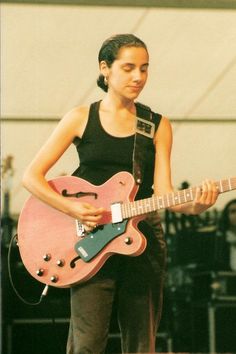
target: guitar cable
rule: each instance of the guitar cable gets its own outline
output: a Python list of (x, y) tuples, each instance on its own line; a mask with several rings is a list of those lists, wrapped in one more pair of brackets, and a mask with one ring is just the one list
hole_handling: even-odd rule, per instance
[[(16, 244), (18, 247), (17, 238), (17, 234), (13, 235), (10, 241), (9, 245), (7, 261), (9, 280), (12, 287), (12, 288), (17, 296), (23, 303), (27, 305), (34, 306), (39, 305), (48, 293), (49, 285), (47, 285), (44, 287), (42, 292), (38, 301), (34, 302), (31, 302), (22, 297), (16, 288), (13, 280), (11, 268), (11, 253), (12, 249), (13, 241), (16, 240)], [(61, 338), (57, 333), (57, 331), (53, 332), (56, 333), (55, 337), (57, 345), (59, 350), (60, 348), (60, 352), (63, 352), (64, 348), (64, 343), (62, 343), (62, 339)], [(51, 324), (55, 327), (54, 329), (56, 330), (56, 325), (55, 316), (56, 315), (51, 313)], [(52, 307), (51, 310), (52, 312)]]
[(11, 284), (12, 288), (19, 299), (24, 303), (28, 305), (35, 306), (40, 304), (47, 294), (49, 288), (49, 284), (44, 287), (42, 292), (38, 301), (34, 302), (31, 302), (23, 298), (18, 291), (15, 286), (13, 280), (11, 269), (11, 252), (13, 241), (16, 240), (16, 245), (18, 245), (17, 242), (17, 238), (18, 234), (16, 233), (17, 234), (13, 235), (10, 241), (8, 252), (7, 262), (8, 268), (8, 272), (10, 284)]

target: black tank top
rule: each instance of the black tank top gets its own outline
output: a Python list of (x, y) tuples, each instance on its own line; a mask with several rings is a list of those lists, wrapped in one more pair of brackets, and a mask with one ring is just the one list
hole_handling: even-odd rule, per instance
[[(99, 111), (100, 101), (93, 103), (90, 107), (88, 121), (83, 135), (81, 139), (77, 137), (74, 141), (79, 156), (80, 166), (74, 171), (73, 175), (84, 179), (95, 185), (99, 185), (102, 184), (115, 174), (121, 171), (126, 171), (132, 173), (133, 167), (133, 161), (134, 135), (126, 137), (115, 137), (106, 132), (102, 126), (99, 115)], [(139, 189), (136, 199), (145, 198), (151, 196), (153, 192), (152, 189), (153, 182), (154, 164), (155, 152), (154, 145), (152, 151), (149, 150), (147, 160), (148, 162), (144, 172), (143, 182), (139, 188)]]

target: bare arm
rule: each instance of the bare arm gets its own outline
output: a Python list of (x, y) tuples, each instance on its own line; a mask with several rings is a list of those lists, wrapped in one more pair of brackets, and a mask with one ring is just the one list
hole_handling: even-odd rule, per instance
[(81, 137), (86, 125), (88, 117), (88, 109), (81, 107), (74, 109), (65, 115), (51, 135), (39, 151), (26, 170), (23, 177), (23, 185), (34, 195), (41, 200), (53, 207), (75, 218), (79, 219), (83, 222), (89, 222), (95, 225), (100, 218), (103, 211), (101, 208), (95, 208), (91, 205), (87, 203), (78, 203), (71, 200), (60, 195), (53, 190), (48, 183), (45, 177), (47, 173), (50, 169), (65, 152), (76, 136)]
[[(160, 195), (174, 191), (173, 190), (171, 175), (171, 166), (170, 162), (172, 145), (172, 130), (170, 122), (167, 118), (163, 117), (162, 119), (154, 140), (156, 151), (155, 165), (154, 178), (154, 192), (156, 195)], [(202, 187), (197, 189), (196, 197), (192, 203), (187, 203), (170, 208), (171, 211), (178, 212), (186, 214), (198, 214), (204, 211), (210, 207), (216, 202), (218, 194), (214, 181), (207, 180), (202, 183)]]

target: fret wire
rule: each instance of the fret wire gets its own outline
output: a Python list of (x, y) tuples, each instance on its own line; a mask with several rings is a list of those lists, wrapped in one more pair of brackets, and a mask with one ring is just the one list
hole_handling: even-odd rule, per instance
[(175, 196), (174, 192), (171, 193), (172, 199), (172, 205), (175, 205)]
[(184, 201), (185, 202), (187, 202), (186, 193), (185, 189), (184, 191), (183, 189)]
[(223, 192), (222, 180), (219, 181), (220, 185), (220, 192)]
[(130, 204), (128, 203), (126, 203), (126, 205), (127, 217), (130, 217), (130, 212), (129, 208)]
[(129, 204), (127, 203), (125, 203), (125, 207), (126, 215), (127, 219), (129, 216)]
[(136, 216), (138, 213), (138, 201), (134, 201), (133, 203), (132, 212), (133, 212), (132, 216)]
[(143, 204), (142, 202), (144, 211), (146, 214), (148, 211), (148, 199), (143, 200)]
[(128, 203), (125, 203), (125, 208), (126, 218), (130, 217), (129, 216), (128, 209)]
[[(142, 204), (142, 201), (139, 201), (138, 204), (138, 215), (142, 214), (144, 212)], [(141, 214), (140, 212), (141, 210)]]
[(152, 210), (153, 211), (155, 211), (156, 210), (155, 205), (155, 195), (153, 194), (151, 198)]
[(127, 218), (130, 216), (129, 211), (129, 204), (127, 203), (125, 203), (125, 207)]
[(177, 201), (176, 205), (177, 203), (178, 205), (178, 200), (179, 200), (178, 196), (178, 192), (176, 192), (175, 194), (174, 192), (175, 200), (176, 201)]
[(141, 210), (143, 212), (141, 213), (145, 213), (145, 203), (144, 205), (142, 201), (140, 201), (139, 204), (139, 215)]
[(149, 201), (150, 208), (150, 212), (154, 211), (152, 201), (153, 203), (153, 200), (151, 196), (149, 199), (150, 203)]
[(230, 178), (228, 178), (228, 182), (230, 190), (232, 190), (231, 182)]
[(142, 203), (140, 200), (138, 203), (138, 215), (140, 215), (140, 211), (142, 211), (143, 214), (143, 208)]
[(130, 207), (131, 217), (135, 216), (133, 214), (134, 206), (132, 205), (134, 205), (133, 201), (130, 205)]
[(166, 197), (164, 194), (162, 197), (162, 207), (163, 209), (166, 205)]
[[(137, 204), (137, 208), (138, 206), (137, 211), (138, 215), (142, 214), (143, 211), (142, 202), (139, 200)], [(141, 214), (140, 212), (141, 210)]]
[(232, 189), (236, 188), (235, 187), (234, 182), (234, 178), (230, 178), (231, 182)]
[(155, 205), (155, 195), (153, 195), (152, 198), (152, 209), (153, 211), (156, 210)]
[(175, 204), (174, 192), (172, 192), (171, 195), (172, 201), (172, 205), (176, 205)]
[(233, 189), (235, 189), (236, 187), (236, 178), (231, 178), (231, 184), (233, 185)]
[(188, 189), (188, 193), (189, 201), (193, 200), (192, 199), (191, 196), (190, 188)]
[(134, 203), (130, 203), (129, 210), (130, 208), (130, 217), (132, 217), (132, 204)]
[(190, 191), (188, 188), (186, 191), (186, 195), (187, 201), (191, 201), (190, 192)]
[(129, 205), (131, 204), (127, 203), (126, 202), (126, 207), (127, 215), (128, 219), (130, 216), (129, 209)]
[(149, 199), (150, 198), (146, 199), (145, 208), (146, 206), (146, 211), (149, 212), (150, 212), (150, 206)]
[(158, 211), (160, 209), (159, 206), (158, 198), (159, 197), (155, 196), (155, 204)]
[(192, 188), (189, 189), (190, 193), (190, 197), (192, 201), (194, 198), (193, 197), (193, 193)]
[(160, 209), (159, 198), (157, 195), (156, 200), (158, 208), (159, 209)]
[(125, 219), (126, 218), (125, 211), (125, 207), (123, 203), (121, 206), (121, 210), (122, 218)]
[(154, 210), (158, 210), (158, 206), (157, 202), (156, 198), (157, 199), (156, 195), (153, 194), (153, 206)]
[(137, 216), (138, 214), (139, 209), (138, 208), (138, 201), (134, 201), (133, 204), (133, 216)]
[(143, 203), (144, 212), (147, 213), (148, 211), (148, 205), (147, 200), (144, 200)]
[(163, 196), (160, 196), (159, 199), (160, 203), (161, 202), (160, 207), (162, 210), (163, 206), (163, 203), (164, 205), (163, 200)]
[(178, 191), (178, 204), (181, 204), (181, 193), (182, 192)]
[(170, 195), (166, 194), (167, 207), (171, 206), (170, 205), (169, 200), (169, 196)]

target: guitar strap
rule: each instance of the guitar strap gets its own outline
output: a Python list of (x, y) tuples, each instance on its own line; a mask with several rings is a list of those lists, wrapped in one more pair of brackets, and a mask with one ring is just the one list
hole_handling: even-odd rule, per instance
[(149, 107), (140, 103), (136, 103), (136, 117), (137, 117), (135, 138), (134, 142), (133, 157), (133, 175), (136, 183), (141, 184), (143, 180), (144, 171), (145, 169), (145, 165), (148, 160), (148, 152), (154, 150), (153, 139), (159, 125), (161, 119), (161, 115), (152, 111)]

